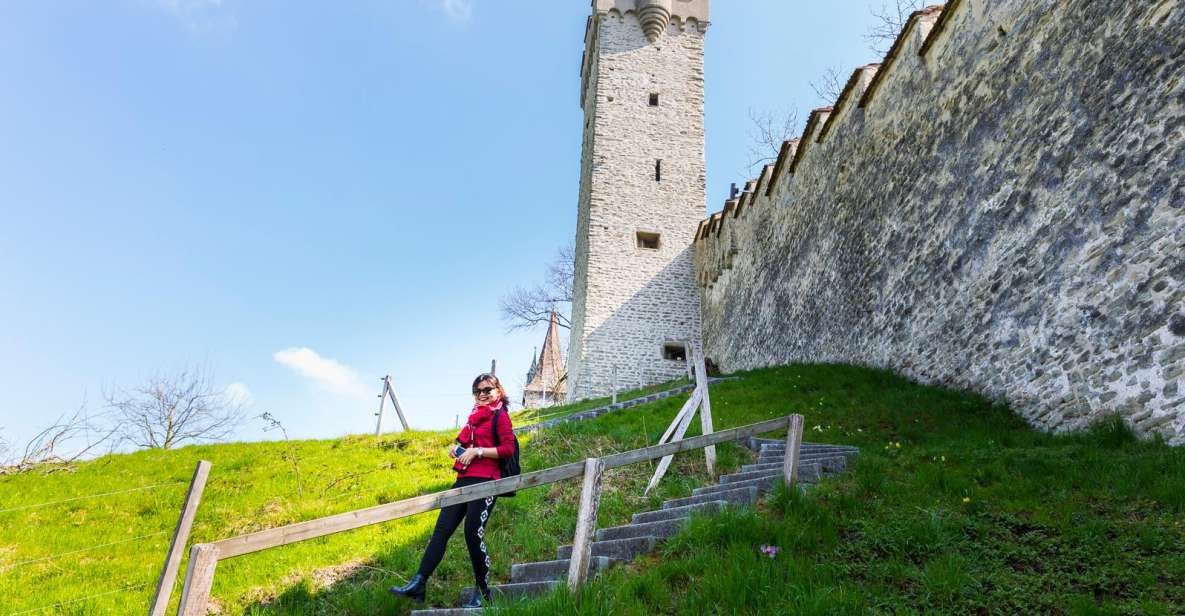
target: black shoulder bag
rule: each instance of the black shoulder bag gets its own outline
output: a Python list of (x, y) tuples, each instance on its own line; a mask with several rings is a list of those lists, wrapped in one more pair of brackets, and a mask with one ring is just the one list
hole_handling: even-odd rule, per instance
[[(499, 458), (499, 462), (502, 478), (516, 476), (521, 473), (520, 460), (520, 451), (517, 437), (514, 437), (514, 450), (512, 456), (504, 458)], [(500, 439), (498, 433), (498, 417), (496, 412), (492, 420), (492, 435), (496, 447), (500, 445)], [(502, 497), (513, 497), (517, 494), (514, 491), (498, 495)], [(497, 412), (504, 412), (502, 409)]]

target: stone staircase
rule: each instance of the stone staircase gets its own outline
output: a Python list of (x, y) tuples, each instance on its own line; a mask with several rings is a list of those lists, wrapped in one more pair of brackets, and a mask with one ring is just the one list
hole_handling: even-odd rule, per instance
[[(718, 484), (695, 489), (690, 497), (666, 500), (660, 509), (633, 514), (630, 524), (598, 530), (592, 548), (591, 575), (632, 559), (654, 549), (659, 542), (675, 534), (693, 513), (710, 513), (729, 505), (750, 505), (756, 503), (761, 493), (768, 491), (781, 480), (785, 449), (785, 441), (751, 438), (742, 443), (758, 453), (755, 463), (742, 466), (739, 472), (719, 477)], [(572, 546), (566, 545), (557, 550), (556, 559), (512, 565), (510, 583), (490, 586), (494, 596), (519, 598), (545, 593), (562, 584), (566, 584)], [(798, 477), (802, 488), (818, 482), (823, 476), (840, 473), (846, 469), (848, 460), (858, 454), (855, 447), (809, 443), (803, 443), (800, 452)], [(449, 616), (478, 613), (480, 609), (446, 608), (412, 611), (413, 616)], [(467, 589), (459, 599), (462, 604), (468, 601), (474, 589)]]

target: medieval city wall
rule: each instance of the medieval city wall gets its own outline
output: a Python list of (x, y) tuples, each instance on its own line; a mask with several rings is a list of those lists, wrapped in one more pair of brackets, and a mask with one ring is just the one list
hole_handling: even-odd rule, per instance
[(1080, 428), (1101, 415), (1117, 412), (1144, 434), (1158, 433), (1177, 445), (1185, 442), (1185, 189), (1185, 3), (1175, 0), (957, 0), (915, 15), (884, 62), (857, 70), (833, 109), (816, 110), (803, 134), (734, 201), (700, 225), (696, 245), (696, 272), (701, 289), (705, 352), (726, 371), (794, 362), (842, 362), (889, 368), (916, 380), (969, 389), (1007, 402), (1035, 426), (1056, 431)]

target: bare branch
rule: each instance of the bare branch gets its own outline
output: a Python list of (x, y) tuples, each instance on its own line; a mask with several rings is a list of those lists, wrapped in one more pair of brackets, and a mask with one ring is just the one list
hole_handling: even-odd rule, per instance
[(839, 74), (835, 68), (829, 66), (818, 82), (813, 81), (809, 83), (822, 103), (829, 104), (837, 102), (845, 84), (840, 78)]
[(751, 108), (749, 114), (751, 125), (749, 135), (750, 139), (749, 152), (749, 168), (751, 173), (763, 166), (776, 161), (784, 142), (793, 139), (798, 129), (798, 122), (797, 113), (792, 110), (773, 112), (766, 110), (755, 110)]
[(568, 245), (559, 249), (545, 272), (545, 282), (529, 287), (517, 286), (510, 292), (500, 298), (499, 305), (503, 321), (507, 324), (508, 331), (532, 328), (539, 325), (548, 323), (552, 309), (556, 308), (558, 325), (563, 328), (570, 329), (569, 311), (572, 298), (575, 264), (575, 246)]
[(107, 405), (119, 418), (124, 427), (125, 437), (138, 447), (171, 449), (183, 443), (217, 441), (230, 435), (243, 419), (243, 405), (240, 400), (213, 385), (212, 376), (203, 368), (190, 368), (173, 375), (157, 375), (150, 378), (142, 385), (131, 390), (119, 390), (105, 395)]
[(303, 487), (298, 455), (282, 422), (269, 412), (265, 412), (257, 417), (267, 424), (263, 431), (279, 430), (284, 438), (288, 451), (286, 456), (293, 466), (296, 483), (298, 498), (303, 500)]
[(865, 36), (871, 50), (882, 57), (886, 55), (907, 22), (912, 13), (924, 7), (924, 0), (882, 0), (881, 8), (872, 10), (874, 24), (870, 30)]
[[(92, 421), (87, 412), (85, 399), (75, 411), (59, 416), (54, 422), (34, 435), (24, 446), (19, 459), (8, 460), (8, 453), (0, 454), (0, 474), (19, 473), (41, 468), (47, 473), (65, 469), (69, 470), (70, 465), (88, 456), (108, 444), (113, 449), (117, 444), (118, 428), (111, 425), (105, 427)], [(4, 451), (9, 447), (5, 443)]]

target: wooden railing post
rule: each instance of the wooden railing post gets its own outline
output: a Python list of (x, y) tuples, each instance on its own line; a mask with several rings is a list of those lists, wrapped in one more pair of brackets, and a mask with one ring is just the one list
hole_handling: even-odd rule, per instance
[[(700, 409), (701, 429), (701, 434), (710, 434), (714, 431), (709, 391), (709, 378), (707, 373), (705, 359), (701, 348), (696, 354), (696, 384), (703, 392)], [(716, 455), (715, 445), (708, 445), (704, 450), (706, 466), (709, 476), (715, 477)]]
[(191, 549), (185, 583), (178, 612), (179, 616), (206, 616), (210, 593), (218, 560), (219, 550), (217, 546), (210, 544), (197, 544)]
[(797, 481), (798, 464), (804, 422), (803, 415), (793, 414), (789, 416), (789, 423), (787, 431), (786, 448), (783, 471), (785, 484), (789, 487), (793, 487)]
[(199, 461), (196, 466), (187, 495), (181, 509), (181, 513), (150, 609), (149, 616), (165, 616), (182, 558), (211, 467), (211, 463), (207, 461)]
[(592, 551), (592, 543), (595, 538), (602, 479), (605, 467), (604, 461), (599, 458), (590, 458), (585, 461), (583, 484), (576, 526), (568, 578), (568, 586), (573, 591), (577, 591), (587, 578), (590, 566)]

